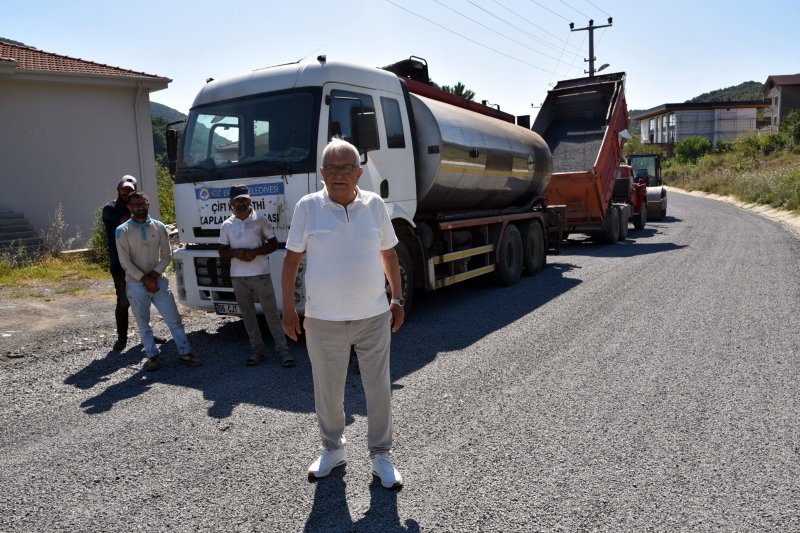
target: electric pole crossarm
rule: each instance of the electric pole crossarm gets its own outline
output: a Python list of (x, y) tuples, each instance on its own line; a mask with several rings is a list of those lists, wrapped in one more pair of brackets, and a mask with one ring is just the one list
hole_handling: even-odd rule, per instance
[(587, 27), (581, 28), (574, 28), (574, 22), (569, 24), (571, 31), (589, 31), (589, 59), (583, 60), (589, 62), (589, 72), (588, 70), (589, 77), (594, 77), (595, 71), (594, 64), (595, 60), (594, 51), (594, 42), (593, 35), (595, 29), (610, 27), (612, 26), (613, 18), (609, 16), (607, 25), (594, 26), (594, 21), (590, 19)]

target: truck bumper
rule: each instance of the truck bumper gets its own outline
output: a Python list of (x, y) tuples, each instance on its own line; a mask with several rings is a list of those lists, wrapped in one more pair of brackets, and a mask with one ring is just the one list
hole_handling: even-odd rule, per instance
[[(218, 252), (213, 250), (181, 248), (173, 253), (173, 264), (176, 276), (176, 293), (181, 304), (192, 309), (199, 309), (222, 314), (236, 314), (236, 300), (229, 277), (222, 267)], [(282, 301), (281, 280), (283, 260), (286, 253), (284, 249), (279, 249), (270, 255), (270, 275), (279, 310), (282, 310)], [(302, 283), (297, 283), (295, 291), (295, 296), (298, 312), (302, 312), (304, 305), (304, 288)], [(263, 313), (260, 304), (256, 303), (256, 312)], [(299, 279), (302, 280), (302, 264)], [(218, 308), (216, 304), (222, 304)]]

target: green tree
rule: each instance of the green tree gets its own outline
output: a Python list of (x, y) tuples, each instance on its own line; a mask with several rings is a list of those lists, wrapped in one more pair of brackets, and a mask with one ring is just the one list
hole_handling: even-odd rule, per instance
[(162, 117), (151, 115), (151, 119), (153, 136), (153, 140), (155, 159), (156, 163), (163, 165), (168, 166), (168, 160), (166, 152), (166, 139), (165, 132), (167, 121)]
[(441, 86), (441, 90), (448, 93), (463, 97), (467, 100), (473, 100), (475, 96), (474, 91), (466, 89), (465, 85), (461, 82), (457, 82), (455, 86), (451, 87), (447, 85)]
[(173, 224), (176, 222), (175, 217), (174, 192), (174, 182), (172, 177), (169, 173), (168, 167), (156, 162), (157, 183), (157, 187), (161, 216), (161, 221), (167, 224)]
[(675, 156), (678, 162), (695, 164), (699, 158), (708, 153), (712, 150), (712, 144), (708, 139), (698, 136), (690, 136), (678, 142), (675, 146)]
[(800, 108), (797, 108), (788, 113), (781, 122), (781, 133), (786, 134), (794, 145), (800, 145)]
[(632, 139), (626, 142), (623, 151), (624, 155), (639, 154), (651, 154), (664, 156), (663, 148), (659, 145), (655, 144), (641, 142), (641, 136), (637, 134), (633, 134)]

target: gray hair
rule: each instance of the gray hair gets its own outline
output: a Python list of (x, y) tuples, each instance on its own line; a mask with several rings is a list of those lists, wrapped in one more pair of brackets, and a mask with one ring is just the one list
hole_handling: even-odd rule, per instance
[(354, 145), (338, 136), (334, 136), (324, 149), (322, 155), (322, 166), (326, 165), (330, 156), (345, 156), (349, 154), (352, 156), (353, 164), (356, 166), (360, 166), (360, 161), (361, 157), (357, 149)]

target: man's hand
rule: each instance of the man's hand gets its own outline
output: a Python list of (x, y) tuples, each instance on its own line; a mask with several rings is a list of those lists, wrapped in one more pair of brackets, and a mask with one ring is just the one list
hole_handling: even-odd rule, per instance
[(282, 321), (282, 328), (287, 337), (291, 338), (292, 340), (297, 341), (299, 336), (302, 332), (299, 317), (295, 309), (290, 310), (284, 310)]
[(151, 277), (146, 276), (141, 279), (144, 285), (148, 292), (152, 293), (156, 293), (159, 289), (157, 281)]
[(158, 280), (161, 276), (161, 274), (153, 270), (142, 277), (142, 281), (149, 293), (156, 293), (159, 289), (158, 284)]
[(390, 304), (391, 318), (391, 326), (392, 332), (397, 332), (400, 328), (404, 322), (404, 307), (398, 304)]
[(239, 249), (237, 254), (237, 258), (243, 261), (248, 262), (252, 261), (256, 258), (258, 254), (257, 254), (256, 250), (250, 249)]

